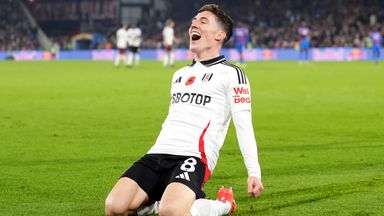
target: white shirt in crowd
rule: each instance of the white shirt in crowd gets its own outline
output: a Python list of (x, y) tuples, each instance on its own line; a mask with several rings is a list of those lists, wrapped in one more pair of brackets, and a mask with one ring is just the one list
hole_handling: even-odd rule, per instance
[(136, 27), (132, 28), (127, 29), (128, 41), (129, 46), (136, 47), (140, 47), (142, 39), (142, 32), (140, 28)]
[(163, 35), (163, 45), (166, 46), (171, 46), (173, 45), (174, 37), (174, 29), (172, 27), (166, 26), (165, 26), (162, 33)]
[(116, 44), (117, 48), (124, 49), (126, 49), (128, 45), (128, 41), (127, 40), (128, 36), (127, 31), (126, 29), (122, 27), (123, 28), (118, 29), (117, 33), (116, 34)]

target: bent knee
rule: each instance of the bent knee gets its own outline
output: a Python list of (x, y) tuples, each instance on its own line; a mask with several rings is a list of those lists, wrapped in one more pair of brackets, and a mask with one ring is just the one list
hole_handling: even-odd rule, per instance
[(128, 211), (128, 206), (124, 205), (122, 202), (114, 201), (111, 200), (107, 198), (106, 202), (105, 203), (105, 211), (107, 216), (115, 216), (126, 215), (126, 214)]
[(177, 206), (171, 205), (161, 205), (161, 201), (160, 203), (159, 210), (159, 216), (175, 216), (186, 215), (190, 212), (189, 209), (184, 209)]

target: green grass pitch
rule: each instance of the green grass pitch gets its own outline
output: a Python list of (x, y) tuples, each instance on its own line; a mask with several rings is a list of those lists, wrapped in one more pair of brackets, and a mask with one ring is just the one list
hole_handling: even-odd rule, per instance
[[(111, 62), (70, 61), (34, 62), (8, 62), (2, 61), (0, 67), (0, 215), (104, 215), (104, 199), (122, 172), (149, 149), (156, 139), (167, 113), (170, 99), (169, 93), (172, 75), (175, 69), (184, 66), (187, 62), (177, 62), (177, 68), (163, 68), (160, 62), (143, 62), (139, 68), (114, 68)], [(307, 65), (299, 65), (295, 62), (252, 62), (245, 70), (252, 86), (253, 118), (265, 191), (259, 199), (250, 199), (246, 191), (246, 172), (238, 146), (234, 129), (231, 125), (217, 166), (210, 181), (205, 185), (208, 198), (215, 198), (220, 185), (233, 186), (239, 210), (234, 215), (352, 215), (356, 216), (383, 215), (384, 209), (384, 63), (375, 65), (370, 62), (314, 62)]]

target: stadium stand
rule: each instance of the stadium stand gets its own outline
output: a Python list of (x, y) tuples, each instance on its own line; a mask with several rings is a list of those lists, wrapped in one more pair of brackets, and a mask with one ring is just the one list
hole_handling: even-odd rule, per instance
[(32, 29), (22, 14), (21, 9), (17, 1), (9, 0), (5, 0), (0, 5), (0, 50), (8, 51), (17, 50), (34, 50), (39, 48), (36, 36), (36, 30)]
[[(376, 0), (367, 2), (360, 0), (343, 1), (341, 0), (315, 0), (311, 1), (295, 0), (280, 1), (276, 0), (243, 0), (241, 4), (237, 1), (214, 1), (227, 9), (235, 21), (240, 21), (248, 25), (251, 32), (252, 43), (254, 47), (269, 48), (293, 48), (294, 44), (297, 40), (297, 29), (303, 20), (308, 24), (312, 31), (312, 47), (360, 47), (364, 46), (364, 38), (367, 37), (373, 26), (382, 26), (384, 23), (384, 2)], [(172, 0), (170, 15), (174, 14), (176, 20), (183, 20), (184, 14), (189, 14), (190, 9), (181, 6), (177, 0)], [(206, 1), (201, 0), (192, 2), (190, 7), (197, 8)], [(187, 22), (176, 26), (186, 26)]]
[[(384, 1), (376, 0), (365, 1), (361, 0), (315, 0), (311, 1), (297, 0), (249, 0), (233, 1), (217, 0), (213, 2), (226, 9), (235, 21), (240, 21), (248, 26), (251, 32), (252, 47), (269, 48), (293, 48), (297, 39), (297, 28), (304, 21), (310, 26), (312, 47), (364, 47), (366, 38), (374, 26), (384, 26)], [(71, 38), (81, 33), (99, 33), (105, 38), (89, 46), (88, 49), (104, 49), (114, 43), (116, 30), (120, 23), (120, 15), (118, 11), (120, 0), (59, 0), (55, 1), (43, 0), (19, 0), (26, 4), (40, 26), (52, 41), (58, 43), (63, 50), (74, 48)], [(194, 12), (208, 1), (202, 0), (188, 1), (164, 0), (166, 7), (165, 12), (155, 11), (151, 13), (144, 13), (138, 23), (143, 31), (143, 48), (159, 48), (161, 39), (161, 31), (167, 17), (176, 20), (175, 34), (180, 40), (178, 47), (188, 47), (187, 29)], [(0, 50), (28, 50), (40, 48), (36, 39), (36, 34), (21, 14), (17, 5), (17, 0), (3, 0), (0, 6), (1, 15), (0, 26)], [(229, 48), (234, 45), (228, 44)]]

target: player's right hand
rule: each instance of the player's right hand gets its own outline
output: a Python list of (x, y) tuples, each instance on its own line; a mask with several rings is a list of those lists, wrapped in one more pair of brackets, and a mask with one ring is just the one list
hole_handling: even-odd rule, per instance
[(263, 185), (260, 179), (254, 176), (249, 176), (248, 179), (247, 184), (248, 182), (248, 193), (254, 198), (260, 195), (264, 189)]

